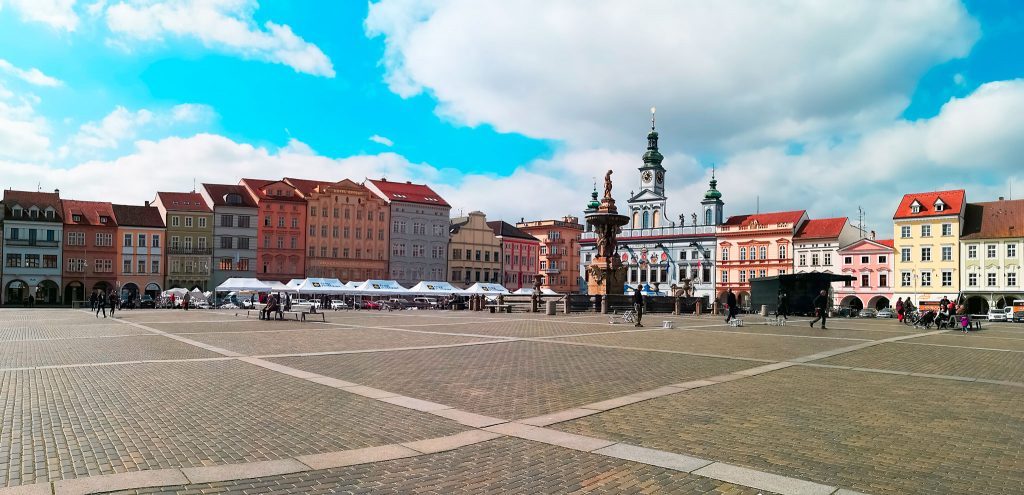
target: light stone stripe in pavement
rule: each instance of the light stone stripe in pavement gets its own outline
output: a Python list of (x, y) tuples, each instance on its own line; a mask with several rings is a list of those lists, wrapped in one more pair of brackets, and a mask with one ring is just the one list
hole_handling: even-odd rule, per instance
[(159, 469), (121, 473), (63, 480), (53, 482), (53, 494), (58, 495), (84, 495), (97, 492), (186, 484), (188, 480), (180, 469)]
[[(771, 363), (778, 362), (773, 360), (704, 353), (699, 353), (674, 350), (646, 348), (623, 346), (619, 346), (582, 342), (578, 342), (554, 340), (546, 340), (542, 338), (535, 338), (531, 337), (518, 339), (524, 341), (530, 341), (566, 345), (626, 350), (663, 353), (715, 358), (754, 362)], [(558, 337), (576, 337), (571, 335), (564, 335)], [(660, 328), (651, 330), (663, 330)]]
[(280, 459), (237, 464), (228, 464), (215, 466), (186, 468), (181, 469), (182, 473), (186, 476), (190, 483), (204, 483), (287, 474), (311, 470), (311, 467), (304, 464), (295, 459)]
[(592, 453), (643, 463), (689, 473), (713, 463), (712, 461), (659, 450), (646, 448), (622, 443), (618, 443), (593, 451)]
[[(263, 354), (253, 355), (248, 357), (261, 358), (305, 357), (333, 355), (377, 353), (413, 350), (442, 349), (447, 348), (513, 342), (521, 339), (515, 338), (509, 338), (507, 339), (495, 340), (476, 342), (467, 342), (461, 343), (403, 347), (376, 349), (363, 349), (298, 353)], [(234, 334), (244, 332), (230, 332)]]
[(838, 488), (830, 486), (763, 472), (722, 463), (715, 462), (705, 467), (695, 470), (693, 474), (704, 476), (719, 480), (770, 491), (786, 495), (832, 495)]
[(963, 346), (946, 344), (911, 342), (902, 341), (900, 342), (895, 342), (896, 344), (905, 345), (933, 346), (940, 347), (980, 350), (987, 350), (1014, 353), (1024, 353), (1024, 350), (1017, 350), (997, 348), (985, 347)]

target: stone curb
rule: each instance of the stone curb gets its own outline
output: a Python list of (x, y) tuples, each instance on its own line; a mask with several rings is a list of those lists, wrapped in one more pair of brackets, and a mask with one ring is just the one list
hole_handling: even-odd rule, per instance
[(695, 470), (693, 474), (773, 492), (783, 495), (832, 495), (838, 488), (829, 486), (754, 470), (722, 463), (716, 462), (702, 468)]
[(618, 443), (607, 447), (593, 451), (592, 453), (656, 466), (683, 472), (689, 473), (713, 463), (713, 461), (701, 459), (679, 454), (621, 443)]
[(53, 494), (58, 495), (84, 495), (97, 492), (133, 489), (187, 484), (189, 480), (185, 476), (180, 469), (160, 469), (156, 470), (139, 471), (55, 481), (53, 485)]

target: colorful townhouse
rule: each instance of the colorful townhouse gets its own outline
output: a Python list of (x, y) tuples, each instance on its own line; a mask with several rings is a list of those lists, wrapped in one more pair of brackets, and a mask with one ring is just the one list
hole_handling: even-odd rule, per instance
[(119, 263), (115, 261), (116, 276), (123, 300), (137, 300), (145, 294), (157, 300), (163, 290), (166, 277), (166, 259), (165, 250), (166, 228), (159, 209), (150, 205), (148, 200), (144, 206), (112, 204), (112, 209), (117, 225), (117, 232), (114, 242), (119, 244)]
[(879, 240), (863, 238), (839, 249), (838, 254), (840, 262), (840, 274), (856, 277), (855, 281), (837, 282), (834, 291), (834, 299), (839, 306), (857, 309), (867, 308), (874, 309), (884, 309), (893, 305), (894, 265), (894, 256), (893, 239)]
[(199, 289), (204, 292), (213, 289), (210, 283), (213, 233), (213, 211), (198, 192), (158, 192), (152, 205), (158, 208), (166, 226), (166, 234), (168, 241), (166, 249), (167, 253), (166, 288)]
[(244, 186), (227, 184), (203, 184), (200, 193), (207, 206), (213, 211), (213, 245), (211, 287), (217, 287), (229, 278), (256, 278), (258, 206)]
[(1000, 197), (998, 201), (967, 204), (960, 244), (961, 267), (960, 272), (960, 286), (969, 311), (973, 314), (981, 314), (992, 308), (1003, 308), (1018, 300), (1024, 300), (1024, 262), (1024, 200), (1006, 200)]
[[(542, 286), (561, 294), (579, 293), (584, 282), (580, 274), (581, 258), (581, 248), (580, 241), (584, 228), (577, 217), (567, 215), (560, 220), (521, 221), (515, 225), (522, 231), (540, 240), (541, 245), (536, 264), (531, 267), (536, 273), (543, 275)], [(533, 263), (535, 259), (527, 253), (526, 262)], [(523, 264), (523, 258), (519, 258), (519, 263)]]
[(904, 195), (893, 217), (894, 225), (894, 248), (897, 256), (894, 268), (899, 278), (893, 295), (898, 299), (910, 300), (919, 308), (937, 308), (939, 302), (944, 296), (954, 300), (959, 293), (962, 274), (960, 266), (960, 242), (966, 203), (964, 189), (932, 192), (914, 193)]
[[(390, 278), (407, 287), (422, 281), (442, 281), (446, 279), (449, 232), (449, 219), (451, 207), (445, 200), (427, 185), (408, 182), (394, 182), (383, 178), (379, 180), (367, 180), (363, 182), (366, 187), (388, 203), (390, 207), (390, 220), (389, 241), (392, 248), (388, 260)], [(415, 253), (423, 253), (421, 257)]]
[(501, 283), (500, 273), (502, 268), (501, 254), (501, 243), (487, 223), (485, 214), (479, 211), (472, 211), (467, 216), (452, 218), (450, 228), (451, 238), (448, 257), (449, 263), (449, 282), (458, 287), (467, 288), (476, 282)]
[[(500, 243), (500, 250), (501, 272), (498, 279), (502, 285), (511, 291), (533, 287), (539, 261), (537, 257), (542, 245), (537, 238), (504, 221), (492, 221), (486, 223)], [(551, 265), (550, 271), (542, 268), (543, 279), (558, 276), (558, 264)], [(552, 259), (551, 263), (558, 263)]]
[[(850, 244), (860, 237), (860, 232), (851, 225), (847, 217), (837, 217), (822, 219), (810, 219), (802, 225), (794, 237), (794, 273), (821, 273), (840, 274), (841, 268), (839, 253), (840, 248)], [(837, 288), (844, 283), (835, 281), (832, 288)]]
[(1, 256), (3, 260), (2, 275), (3, 292), (0, 296), (4, 305), (21, 305), (27, 303), (30, 294), (38, 304), (59, 304), (61, 300), (62, 280), (62, 268), (63, 210), (58, 190), (52, 193), (5, 190), (3, 195), (2, 220), (3, 239)]
[(65, 239), (63, 257), (65, 262), (62, 277), (64, 285), (64, 301), (87, 301), (92, 293), (107, 296), (113, 291), (119, 291), (115, 269), (116, 260), (120, 258), (114, 241), (118, 229), (111, 203), (102, 202), (66, 200), (62, 200)]
[[(306, 223), (308, 230), (306, 237), (305, 274), (310, 277), (335, 278), (345, 281), (379, 280), (388, 278), (388, 228), (390, 224), (390, 208), (387, 202), (362, 185), (347, 179), (334, 183), (285, 178), (286, 182), (292, 185), (305, 201), (308, 212)], [(408, 246), (403, 245), (401, 253), (405, 253), (407, 249), (415, 249), (414, 254), (421, 258), (425, 256), (422, 245)]]
[(306, 203), (294, 186), (283, 180), (242, 179), (239, 184), (244, 186), (258, 206), (259, 218), (257, 228), (257, 250), (256, 275), (259, 279), (286, 282), (292, 279), (305, 278)]
[(717, 228), (718, 256), (716, 262), (719, 271), (718, 290), (718, 300), (722, 302), (730, 289), (737, 297), (739, 306), (749, 306), (750, 290), (750, 279), (794, 273), (794, 238), (808, 220), (805, 210), (794, 211), (732, 216)]

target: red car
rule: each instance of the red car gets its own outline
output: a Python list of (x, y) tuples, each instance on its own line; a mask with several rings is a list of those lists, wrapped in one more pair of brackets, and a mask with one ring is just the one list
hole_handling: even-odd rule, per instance
[(361, 309), (375, 309), (380, 310), (380, 305), (376, 302), (367, 300), (359, 302), (357, 307)]

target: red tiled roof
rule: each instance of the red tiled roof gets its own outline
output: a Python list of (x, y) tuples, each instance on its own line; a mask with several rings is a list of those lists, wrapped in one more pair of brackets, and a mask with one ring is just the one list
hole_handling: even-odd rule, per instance
[(522, 239), (532, 241), (539, 241), (539, 239), (508, 223), (503, 221), (491, 221), (486, 223), (492, 230), (496, 236)]
[(56, 222), (60, 221), (63, 214), (63, 210), (58, 193), (24, 191), (11, 190), (4, 190), (3, 201), (7, 217), (12, 219), (12, 207), (17, 204), (23, 208), (23, 218), (28, 219), (29, 209), (33, 206), (38, 207), (41, 211), (45, 211), (50, 206), (55, 212), (55, 219), (46, 219), (42, 212), (38, 218), (32, 220)]
[[(240, 185), (216, 184), (204, 184), (202, 186), (210, 197), (215, 206), (255, 207), (256, 204), (249, 192), (244, 186)], [(241, 198), (241, 203), (229, 205), (224, 198), (229, 194), (238, 194)]]
[[(63, 207), (64, 221), (67, 224), (87, 225), (113, 227), (117, 226), (116, 220), (112, 208), (111, 203), (103, 202), (82, 201), (72, 200), (62, 200)], [(105, 217), (108, 219), (105, 223), (101, 221), (101, 217)], [(75, 220), (77, 216), (80, 220)]]
[(266, 187), (275, 184), (281, 184), (287, 187), (294, 192), (295, 187), (282, 180), (274, 180), (260, 179), (244, 178), (240, 180), (240, 185), (246, 186), (253, 194), (256, 198), (257, 203), (263, 200), (274, 200), (285, 201), (304, 202), (305, 200), (297, 194), (293, 196), (289, 196), (267, 195), (263, 192)]
[(894, 240), (892, 239), (885, 239), (881, 240), (878, 240), (874, 241), (890, 248), (894, 248)]
[(804, 223), (793, 238), (811, 239), (838, 238), (848, 221), (848, 217), (835, 217), (837, 218), (817, 219), (811, 219)]
[[(936, 216), (959, 215), (965, 201), (965, 190), (955, 190), (905, 194), (892, 219), (900, 219)], [(944, 211), (936, 211), (934, 205), (939, 198), (945, 205)], [(919, 202), (921, 208), (919, 213), (912, 213), (911, 206), (915, 201)]]
[(408, 202), (449, 207), (451, 206), (439, 195), (428, 186), (424, 184), (414, 184), (410, 182), (392, 182), (385, 179), (375, 180), (366, 180), (390, 201)]
[(971, 203), (966, 205), (963, 233), (960, 239), (990, 239), (1020, 237), (1024, 237), (1024, 200), (1004, 200), (991, 202)]
[(162, 228), (166, 226), (161, 216), (158, 208), (151, 206), (121, 205), (115, 204), (111, 206), (119, 226), (139, 227)]
[(313, 180), (293, 178), (284, 178), (283, 180), (294, 187), (302, 196), (309, 196), (316, 188), (333, 184), (332, 182)]
[(205, 202), (200, 193), (190, 192), (181, 193), (177, 192), (157, 192), (157, 196), (165, 209), (169, 211), (184, 211), (207, 212), (212, 212)]
[(723, 225), (730, 226), (745, 226), (751, 223), (755, 220), (762, 225), (766, 225), (782, 223), (789, 223), (796, 224), (805, 213), (805, 210), (797, 210), (799, 211), (776, 212), (760, 214), (742, 215), (730, 216)]

